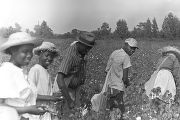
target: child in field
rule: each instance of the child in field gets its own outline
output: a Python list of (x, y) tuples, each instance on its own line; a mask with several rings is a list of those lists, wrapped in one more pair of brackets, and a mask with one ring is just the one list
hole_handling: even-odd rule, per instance
[[(34, 87), (34, 92), (37, 93), (37, 105), (48, 106), (46, 107), (51, 108), (52, 106), (52, 102), (58, 102), (60, 99), (56, 97), (52, 96), (52, 82), (50, 78), (50, 76), (47, 70), (49, 65), (53, 62), (54, 58), (58, 55), (58, 53), (57, 49), (56, 49), (54, 44), (49, 42), (43, 42), (42, 45), (34, 49), (34, 54), (39, 56), (39, 63), (35, 65), (30, 69), (28, 77), (29, 82), (31, 85), (33, 89)], [(51, 120), (51, 114), (47, 112), (43, 116), (39, 116), (39, 119), (42, 120)]]
[(26, 75), (23, 72), (22, 66), (27, 66), (31, 60), (32, 56), (32, 51), (34, 47), (36, 47), (42, 43), (42, 40), (36, 40), (38, 39), (32, 37), (28, 34), (24, 32), (18, 32), (11, 35), (10, 36), (7, 41), (0, 46), (0, 51), (3, 53), (10, 55), (10, 59), (9, 62), (4, 62), (0, 67), (0, 120), (17, 120), (25, 118), (28, 119), (28, 117), (26, 113), (34, 115), (41, 115), (45, 113), (47, 111), (38, 108), (37, 106), (33, 105), (31, 105), (35, 97), (31, 88), (28, 83)]

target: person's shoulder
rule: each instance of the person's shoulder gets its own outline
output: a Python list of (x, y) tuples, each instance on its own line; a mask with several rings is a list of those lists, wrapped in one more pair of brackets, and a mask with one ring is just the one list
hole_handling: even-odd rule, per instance
[(0, 67), (2, 69), (7, 69), (11, 71), (16, 70), (22, 69), (18, 67), (13, 64), (14, 63), (8, 62), (3, 62)]
[[(3, 62), (0, 66), (0, 71), (6, 70), (4, 69), (9, 69), (9, 65), (11, 67), (8, 62)], [(6, 71), (4, 71), (4, 72), (5, 72)]]
[(173, 61), (175, 61), (177, 59), (176, 55), (175, 55), (171, 53), (169, 53), (168, 56), (168, 58), (172, 60)]
[(30, 71), (40, 71), (43, 67), (41, 65), (37, 64), (36, 64), (30, 68)]
[(64, 50), (64, 56), (63, 57), (69, 56), (73, 56), (76, 52), (77, 50), (76, 46), (72, 45), (74, 46), (69, 46), (68, 48)]
[(127, 57), (128, 55), (123, 49), (119, 49), (114, 51), (114, 55), (115, 55), (122, 58), (123, 57)]
[(19, 68), (13, 64), (9, 62), (5, 62), (1, 64), (0, 69), (0, 74), (3, 75), (3, 74), (6, 75), (11, 75), (9, 76), (16, 74), (22, 73), (22, 69)]
[(77, 51), (77, 46), (75, 45), (71, 46), (70, 46), (66, 49), (66, 53), (69, 54), (73, 53), (73, 52)]

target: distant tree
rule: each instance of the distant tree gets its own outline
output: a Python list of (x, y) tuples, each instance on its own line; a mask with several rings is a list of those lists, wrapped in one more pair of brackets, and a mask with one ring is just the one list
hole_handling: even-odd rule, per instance
[(136, 27), (134, 27), (134, 29), (130, 32), (130, 36), (133, 38), (136, 38), (138, 35), (138, 31)]
[(44, 21), (40, 24), (42, 25), (35, 25), (34, 29), (35, 31), (35, 35), (39, 36), (40, 37), (49, 38), (53, 37), (53, 33), (52, 29), (48, 26), (46, 21)]
[(0, 36), (3, 37), (7, 37), (6, 34), (7, 36), (8, 28), (2, 27), (4, 28), (0, 28)]
[(96, 37), (94, 38), (98, 39), (102, 39), (106, 38), (106, 39), (110, 37), (111, 33), (111, 28), (110, 28), (108, 23), (104, 22), (105, 23), (102, 23), (101, 27), (96, 30), (92, 31), (92, 33), (94, 33)]
[(20, 32), (21, 30), (21, 26), (17, 23), (15, 23), (15, 27), (10, 26), (6, 28), (7, 27), (0, 28), (0, 36), (7, 38), (8, 37), (12, 34), (16, 32)]
[(41, 32), (43, 37), (47, 37), (48, 38), (53, 37), (53, 33), (52, 29), (48, 26), (46, 21), (43, 21), (41, 25)]
[(22, 27), (17, 23), (15, 23), (15, 29), (14, 27), (15, 32), (20, 32)]
[(176, 24), (176, 37), (180, 38), (180, 21), (178, 20)]
[(155, 17), (152, 22), (152, 36), (156, 38), (158, 37), (158, 33), (159, 31), (157, 23)]
[(70, 32), (66, 32), (68, 33), (64, 33), (62, 37), (63, 38), (71, 38), (72, 36)]
[(102, 36), (106, 36), (110, 35), (111, 32), (111, 28), (110, 28), (108, 23), (104, 22), (101, 27), (100, 30), (101, 37)]
[(151, 29), (152, 25), (150, 19), (148, 18), (145, 24), (145, 36), (149, 38), (153, 37), (152, 36), (152, 27)]
[(30, 33), (30, 30), (28, 28), (24, 31), (27, 33)]
[(170, 12), (166, 18), (165, 16), (162, 26), (162, 31), (165, 37), (167, 38), (171, 38), (171, 39), (176, 37), (177, 35), (177, 27), (179, 23), (179, 19), (171, 13)]
[(151, 38), (152, 36), (152, 25), (150, 19), (148, 18), (146, 22), (140, 22), (137, 26), (136, 31), (137, 37), (146, 37)]
[(102, 37), (100, 33), (101, 33), (100, 30), (100, 28), (96, 29), (98, 30), (94, 30), (90, 32), (94, 33), (95, 37), (96, 40), (103, 39), (100, 37)]
[(39, 25), (35, 25), (34, 27), (35, 35), (40, 36), (41, 36), (42, 32), (41, 30), (41, 26)]
[(15, 29), (11, 26), (9, 27), (7, 32), (8, 36), (12, 34), (13, 33), (15, 33)]
[(120, 19), (116, 24), (116, 28), (114, 32), (115, 36), (116, 35), (122, 39), (127, 38), (129, 35), (128, 27), (126, 21), (122, 19), (123, 20)]
[(71, 34), (73, 38), (77, 37), (80, 31), (76, 29), (73, 29), (71, 32)]
[(137, 26), (136, 31), (137, 37), (146, 37), (146, 22), (140, 22)]

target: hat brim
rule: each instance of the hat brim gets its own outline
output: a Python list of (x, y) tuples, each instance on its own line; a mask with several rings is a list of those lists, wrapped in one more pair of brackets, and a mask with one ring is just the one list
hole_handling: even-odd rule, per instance
[(131, 47), (139, 49), (138, 46), (131, 45), (127, 42), (124, 43), (126, 43)]
[(21, 45), (29, 44), (33, 44), (34, 46), (35, 47), (36, 47), (42, 44), (43, 40), (44, 39), (38, 39), (33, 37), (32, 40), (28, 41), (21, 41), (14, 43), (10, 43), (6, 42), (0, 46), (0, 51), (4, 53), (6, 53), (6, 50), (11, 47)]
[(42, 48), (37, 48), (33, 50), (33, 52), (34, 54), (39, 56), (41, 51), (47, 51), (51, 52), (55, 54), (55, 56), (58, 56), (59, 54), (58, 50), (53, 50)]
[(87, 46), (92, 47), (94, 46), (95, 42), (92, 44), (89, 43), (89, 44), (83, 40), (81, 38), (80, 40), (78, 36), (77, 39), (77, 41)]
[(135, 46), (129, 46), (133, 48), (139, 49), (139, 47)]

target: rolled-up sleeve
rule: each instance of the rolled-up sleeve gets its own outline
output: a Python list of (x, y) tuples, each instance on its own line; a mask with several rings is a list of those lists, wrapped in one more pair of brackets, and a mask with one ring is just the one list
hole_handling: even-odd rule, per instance
[(130, 57), (127, 55), (125, 55), (123, 63), (123, 69), (124, 69), (128, 68), (132, 66), (131, 64)]

